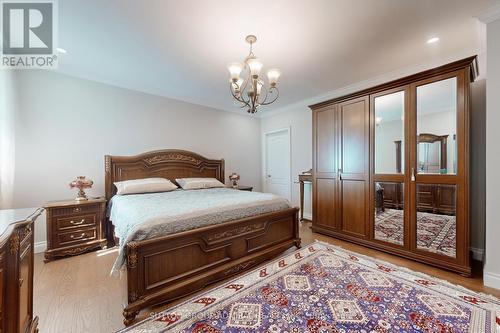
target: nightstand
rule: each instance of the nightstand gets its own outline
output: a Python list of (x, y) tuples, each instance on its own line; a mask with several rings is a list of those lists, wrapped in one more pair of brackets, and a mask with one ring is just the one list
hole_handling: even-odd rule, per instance
[(253, 187), (252, 186), (248, 186), (240, 185), (236, 188), (233, 189), (235, 189), (245, 191), (252, 191), (253, 189)]
[(61, 257), (71, 256), (81, 254), (97, 248), (105, 248), (107, 242), (104, 231), (106, 200), (102, 198), (89, 199), (85, 201), (79, 201), (72, 200), (48, 202), (44, 207), (46, 211), (47, 249), (45, 252), (45, 262)]

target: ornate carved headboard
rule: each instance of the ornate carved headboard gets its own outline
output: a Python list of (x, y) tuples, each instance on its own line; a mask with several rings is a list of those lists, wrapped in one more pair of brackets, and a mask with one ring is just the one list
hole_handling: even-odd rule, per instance
[(105, 193), (108, 200), (117, 192), (113, 182), (152, 177), (159, 177), (168, 179), (175, 183), (175, 178), (202, 177), (213, 177), (224, 183), (224, 160), (211, 160), (192, 152), (181, 150), (169, 150), (171, 149), (148, 152), (134, 156), (105, 156)]

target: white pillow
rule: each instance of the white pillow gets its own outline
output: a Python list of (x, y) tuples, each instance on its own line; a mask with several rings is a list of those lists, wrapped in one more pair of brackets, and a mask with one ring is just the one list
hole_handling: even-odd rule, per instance
[(174, 190), (178, 188), (175, 184), (168, 180), (164, 178), (145, 178), (143, 179), (139, 179), (117, 182), (114, 183), (117, 189), (117, 195), (134, 194), (146, 193), (159, 192), (165, 192)]
[(225, 185), (218, 180), (214, 178), (179, 178), (181, 179), (176, 179), (176, 181), (184, 190), (197, 189), (214, 188), (225, 187)]

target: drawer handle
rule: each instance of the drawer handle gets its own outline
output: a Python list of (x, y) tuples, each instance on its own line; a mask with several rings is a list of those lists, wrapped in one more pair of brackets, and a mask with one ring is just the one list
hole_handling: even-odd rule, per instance
[(85, 219), (80, 220), (82, 221), (75, 221), (71, 220), (70, 223), (73, 225), (80, 225), (84, 223), (85, 221)]
[(80, 212), (81, 210), (81, 208), (77, 207), (78, 208), (74, 208), (74, 212)]
[(84, 233), (83, 232), (80, 236), (76, 236), (72, 234), (71, 236), (70, 234), (70, 238), (73, 239), (80, 239), (84, 238), (86, 234)]

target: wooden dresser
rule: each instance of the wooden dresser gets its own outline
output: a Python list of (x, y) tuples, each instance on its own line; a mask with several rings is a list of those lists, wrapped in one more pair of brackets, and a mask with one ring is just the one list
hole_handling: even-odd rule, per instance
[(33, 317), (33, 294), (34, 242), (34, 221), (42, 213), (42, 209), (18, 209), (14, 210), (0, 210), (0, 333), (17, 333), (38, 332), (38, 317)]
[(47, 213), (47, 249), (45, 252), (45, 261), (47, 262), (56, 258), (81, 254), (97, 248), (104, 248), (107, 244), (104, 227), (105, 219), (106, 199), (97, 198), (78, 202), (74, 200), (48, 202), (45, 206)]

